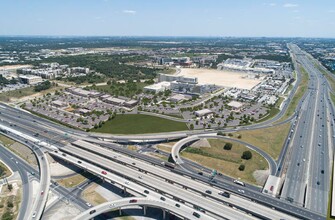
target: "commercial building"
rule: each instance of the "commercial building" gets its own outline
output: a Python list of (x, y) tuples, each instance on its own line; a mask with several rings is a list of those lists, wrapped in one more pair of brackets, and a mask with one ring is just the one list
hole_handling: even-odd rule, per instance
[(56, 101), (53, 101), (50, 103), (56, 107), (60, 108), (68, 106), (68, 103), (58, 100), (54, 100)]
[(19, 79), (23, 84), (27, 84), (32, 85), (37, 84), (41, 82), (42, 82), (42, 78), (40, 76), (28, 75), (21, 75), (20, 74)]
[(195, 114), (197, 117), (201, 117), (210, 115), (214, 114), (212, 113), (214, 112), (208, 109), (204, 109), (196, 111), (195, 110)]
[(89, 97), (96, 98), (102, 95), (100, 92), (94, 91), (90, 91), (79, 88), (73, 87), (69, 87), (71, 88), (66, 88), (65, 90), (73, 94), (78, 95), (84, 97)]
[(154, 93), (162, 92), (166, 90), (169, 90), (170, 88), (170, 84), (172, 83), (164, 81), (162, 82), (161, 82), (151, 85), (144, 87), (143, 89), (146, 93), (146, 91), (151, 92), (156, 92)]
[(178, 103), (185, 100), (189, 100), (193, 98), (191, 97), (193, 96), (181, 94), (176, 94), (172, 96), (169, 98), (169, 101), (174, 103)]
[(184, 76), (172, 75), (160, 73), (158, 75), (158, 81), (161, 82), (165, 81), (170, 82), (177, 81), (175, 82), (186, 83), (197, 84), (198, 82), (198, 78), (196, 77), (188, 77)]
[(109, 97), (111, 98), (104, 99), (103, 101), (110, 104), (121, 106), (125, 103), (125, 100), (113, 97)]
[(239, 110), (243, 105), (244, 104), (236, 101), (232, 101), (227, 104), (230, 108), (231, 107), (233, 110)]

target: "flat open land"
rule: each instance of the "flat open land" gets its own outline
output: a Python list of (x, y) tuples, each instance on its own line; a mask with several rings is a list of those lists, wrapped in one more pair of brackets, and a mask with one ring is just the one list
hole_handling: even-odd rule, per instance
[(259, 79), (253, 79), (247, 76), (250, 76), (254, 74), (252, 74), (222, 70), (204, 69), (200, 69), (182, 68), (180, 73), (178, 75), (193, 77), (197, 77), (198, 79), (198, 83), (201, 84), (214, 84), (220, 86), (222, 86), (228, 88), (234, 87), (242, 89), (251, 89), (263, 80)]
[(166, 119), (161, 118), (147, 115), (133, 114), (127, 114), (123, 115), (118, 115), (112, 120), (105, 123), (101, 128), (94, 129), (91, 131), (104, 133), (121, 134), (134, 134), (151, 133), (168, 132), (184, 130), (188, 130), (188, 129), (185, 123), (173, 121)]
[(236, 135), (241, 134), (242, 136), (242, 140), (255, 146), (256, 146), (264, 151), (270, 155), (273, 159), (277, 160), (282, 149), (284, 143), (288, 134), (290, 128), (290, 124), (288, 123), (284, 123), (286, 124), (283, 124), (272, 127), (262, 129), (252, 130), (246, 130), (237, 132)]
[[(262, 185), (262, 181), (257, 181), (254, 176), (254, 172), (260, 170), (267, 170), (269, 166), (265, 158), (264, 158), (256, 152), (251, 150), (243, 145), (232, 141), (227, 141), (233, 144), (232, 150), (224, 150), (223, 148), (226, 142), (226, 141), (219, 139), (207, 139), (212, 147), (207, 147), (193, 148), (189, 147), (184, 150), (181, 154), (183, 157), (187, 158), (207, 167), (212, 169), (216, 169), (217, 171), (234, 178), (239, 178), (243, 181), (253, 184)], [(241, 159), (242, 153), (248, 150), (252, 151), (252, 158), (248, 160)], [(245, 170), (240, 172), (238, 168), (241, 164), (245, 165)]]

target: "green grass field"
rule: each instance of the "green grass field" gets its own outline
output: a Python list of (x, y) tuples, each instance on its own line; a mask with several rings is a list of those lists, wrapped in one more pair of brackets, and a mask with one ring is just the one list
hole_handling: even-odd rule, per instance
[[(243, 145), (233, 141), (226, 141), (219, 139), (208, 139), (211, 147), (207, 147), (193, 148), (189, 147), (180, 153), (184, 157), (197, 162), (202, 165), (212, 169), (216, 169), (217, 171), (234, 178), (240, 178), (241, 180), (252, 184), (259, 185), (254, 176), (253, 175), (254, 171), (259, 170), (265, 170), (269, 168), (267, 161), (260, 155), (256, 152), (249, 149)], [(245, 160), (241, 159), (241, 155), (245, 150), (250, 150), (252, 153), (252, 158), (249, 160)], [(227, 142), (234, 144), (231, 150), (224, 150), (223, 147)], [(241, 164), (245, 165), (245, 170), (240, 172), (238, 168)]]
[(290, 127), (290, 123), (287, 123), (279, 125), (272, 127), (254, 130), (246, 130), (237, 132), (236, 135), (241, 134), (242, 136), (242, 140), (246, 142), (254, 145), (263, 150), (276, 160), (277, 160), (282, 148), (289, 131)]
[(93, 129), (93, 132), (109, 133), (116, 134), (132, 134), (151, 133), (168, 132), (172, 131), (189, 130), (185, 123), (173, 121), (157, 117), (145, 115), (136, 114), (128, 115), (118, 115), (112, 120), (105, 123), (101, 128)]

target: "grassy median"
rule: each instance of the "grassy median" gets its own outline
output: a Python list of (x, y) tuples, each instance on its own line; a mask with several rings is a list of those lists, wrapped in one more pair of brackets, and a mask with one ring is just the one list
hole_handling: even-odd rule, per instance
[(185, 123), (179, 122), (157, 117), (147, 115), (135, 114), (126, 114), (124, 115), (117, 115), (113, 120), (109, 121), (102, 125), (102, 127), (96, 129), (92, 129), (93, 132), (109, 133), (116, 134), (138, 134), (149, 133), (170, 132), (174, 131), (189, 130)]
[(286, 113), (278, 122), (283, 121), (290, 117), (294, 112), (295, 111), (298, 104), (301, 99), (306, 91), (307, 90), (309, 77), (307, 72), (306, 71), (303, 67), (300, 67), (301, 76), (301, 80), (300, 84), (297, 89), (286, 111)]
[(278, 125), (276, 126), (263, 129), (251, 130), (246, 130), (238, 132), (235, 136), (240, 135), (243, 137), (241, 139), (245, 142), (249, 143), (261, 149), (271, 156), (273, 159), (277, 160), (289, 131), (290, 127), (290, 123), (284, 123), (286, 124)]
[[(256, 152), (251, 150), (243, 145), (232, 141), (227, 141), (220, 139), (208, 139), (209, 144), (210, 142), (210, 147), (201, 147), (197, 148), (191, 147), (186, 148), (185, 150), (181, 152), (181, 156), (196, 162), (202, 165), (211, 169), (215, 169), (219, 172), (234, 178), (239, 178), (243, 181), (253, 184), (257, 185), (261, 185), (263, 181), (255, 179), (255, 171), (266, 170), (269, 168), (268, 164), (265, 158), (264, 158)], [(241, 158), (243, 152), (249, 150), (252, 152), (252, 158), (248, 160), (245, 160)], [(231, 150), (224, 150), (223, 148), (226, 142), (232, 143), (233, 145)], [(244, 171), (239, 170), (240, 165), (246, 166)]]

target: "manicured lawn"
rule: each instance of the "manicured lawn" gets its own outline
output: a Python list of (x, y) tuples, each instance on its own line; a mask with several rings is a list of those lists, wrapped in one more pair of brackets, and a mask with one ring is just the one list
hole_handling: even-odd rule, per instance
[(236, 135), (241, 134), (242, 136), (242, 140), (255, 146), (256, 146), (261, 149), (268, 153), (271, 157), (277, 160), (289, 131), (290, 125), (289, 123), (285, 123), (285, 124), (263, 129), (239, 131)]
[(112, 120), (105, 123), (101, 128), (93, 129), (93, 132), (109, 133), (118, 134), (132, 134), (151, 133), (168, 132), (173, 131), (188, 130), (188, 129), (185, 123), (172, 121), (167, 119), (146, 115), (133, 114), (127, 114), (123, 115), (118, 115)]
[[(184, 157), (197, 162), (207, 167), (212, 169), (216, 169), (217, 171), (234, 178), (240, 178), (241, 180), (249, 183), (259, 185), (253, 175), (254, 171), (259, 170), (265, 170), (269, 168), (268, 164), (265, 158), (264, 158), (256, 152), (251, 150), (243, 145), (233, 141), (226, 141), (219, 139), (208, 139), (211, 147), (206, 147), (194, 148), (188, 147), (180, 154)], [(252, 151), (252, 158), (248, 160), (241, 159), (242, 153), (248, 150)], [(229, 142), (233, 144), (232, 150), (224, 150), (223, 147), (226, 142)], [(238, 168), (241, 164), (245, 165), (245, 170), (240, 172)], [(190, 153), (193, 151), (199, 151), (203, 152), (201, 154), (197, 153)], [(208, 156), (204, 156), (205, 153)]]

